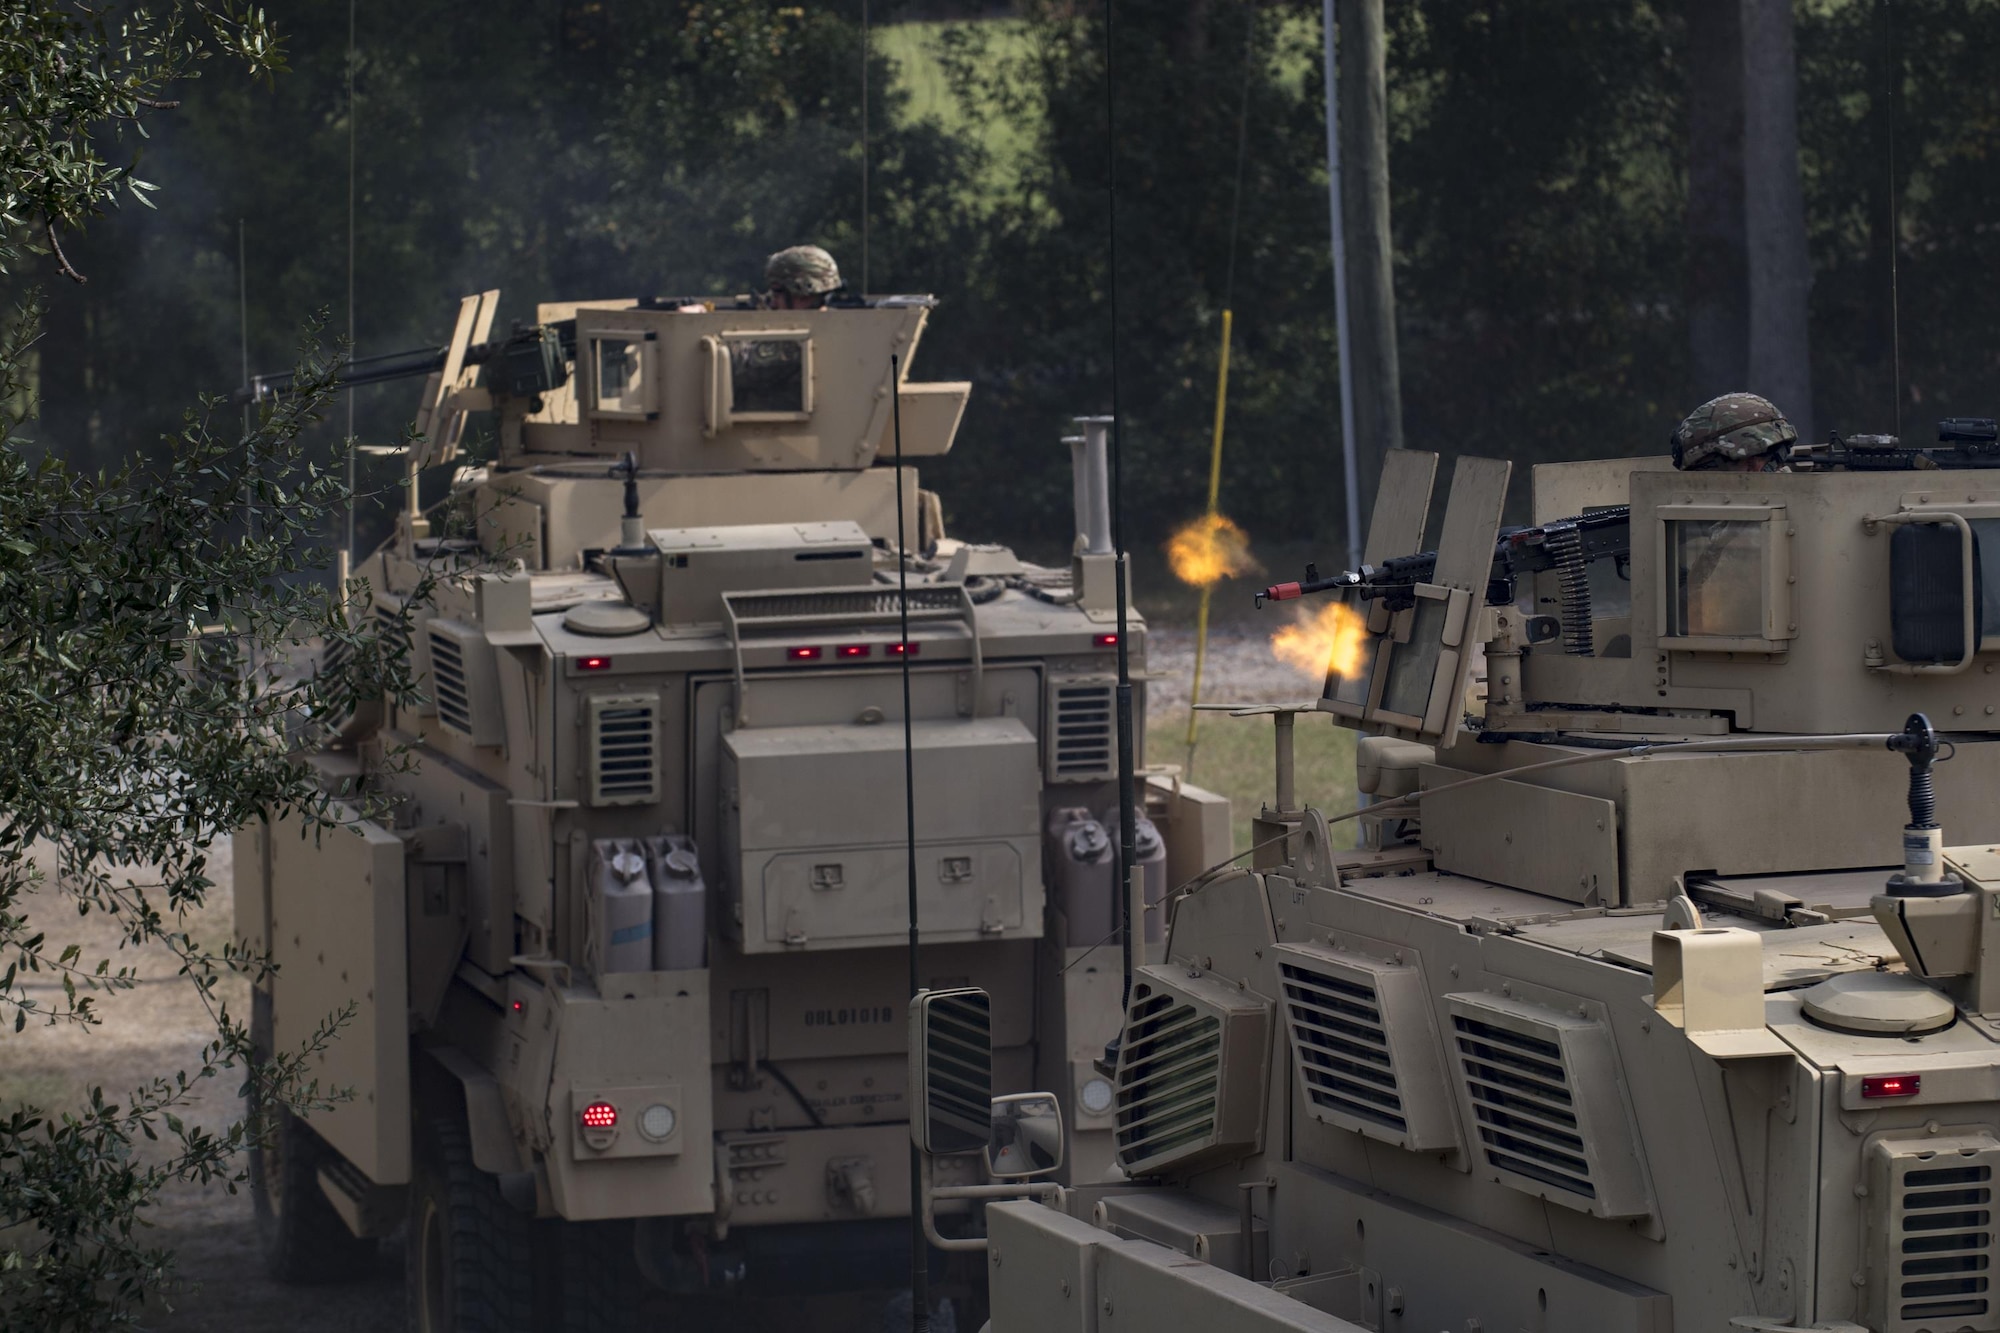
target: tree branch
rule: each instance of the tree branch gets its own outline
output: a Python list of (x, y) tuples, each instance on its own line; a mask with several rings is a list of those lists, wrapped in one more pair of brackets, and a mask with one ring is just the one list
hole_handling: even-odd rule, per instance
[(55, 223), (50, 221), (45, 224), (46, 236), (52, 251), (59, 263), (59, 271), (79, 285), (87, 283), (88, 279), (72, 266), (60, 244)]

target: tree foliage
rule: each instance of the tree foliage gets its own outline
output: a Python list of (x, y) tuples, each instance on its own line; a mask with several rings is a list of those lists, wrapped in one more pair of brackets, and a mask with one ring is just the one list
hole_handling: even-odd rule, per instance
[[(0, 753), (0, 1014), (16, 1043), (35, 1025), (94, 1025), (106, 999), (139, 983), (137, 968), (89, 958), (63, 927), (96, 914), (111, 920), (124, 947), (154, 946), (207, 1008), (215, 1029), (195, 1063), (120, 1094), (92, 1086), (83, 1105), (47, 1108), (17, 1101), (0, 1114), (0, 1223), (11, 1239), (0, 1261), (0, 1322), (9, 1328), (90, 1329), (131, 1323), (139, 1304), (171, 1286), (171, 1256), (144, 1235), (145, 1212), (169, 1184), (240, 1181), (239, 1154), (261, 1129), (234, 1112), (240, 1091), (262, 1106), (312, 1107), (340, 1094), (310, 1078), (313, 1059), (346, 1020), (332, 1012), (298, 1050), (256, 1052), (222, 985), (231, 974), (265, 975), (266, 960), (229, 942), (196, 937), (188, 923), (210, 892), (209, 851), (215, 839), (268, 812), (294, 812), (329, 835), (353, 814), (323, 791), (300, 746), (315, 726), (368, 697), (409, 690), (405, 665), (380, 638), (349, 629), (339, 591), (303, 576), (324, 562), (318, 534), (347, 499), (344, 484), (307, 460), (300, 440), (331, 404), (342, 358), (307, 341), (295, 391), (240, 426), (235, 408), (205, 398), (157, 445), (108, 470), (86, 471), (32, 441), (26, 378), (39, 332), (40, 306), (30, 303), (0, 341)], [(0, 15), (0, 190), (8, 202), (6, 258), (18, 262), (38, 240), (66, 273), (61, 240), (125, 192), (151, 192), (111, 147), (212, 53), (230, 54), (255, 73), (282, 68), (281, 53), (261, 15), (188, 1), (161, 9), (10, 5)], [(344, 669), (302, 677), (284, 663), (308, 639), (339, 646)]]

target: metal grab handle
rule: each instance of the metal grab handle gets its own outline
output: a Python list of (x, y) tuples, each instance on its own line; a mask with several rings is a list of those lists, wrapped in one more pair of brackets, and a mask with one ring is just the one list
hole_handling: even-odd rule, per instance
[(1902, 511), (1895, 514), (1878, 517), (1871, 516), (1863, 522), (1866, 527), (1875, 524), (1901, 525), (1915, 523), (1950, 523), (1958, 528), (1962, 544), (1962, 613), (1963, 617), (1962, 656), (1954, 663), (1886, 663), (1873, 669), (1904, 675), (1948, 675), (1961, 673), (1970, 667), (1979, 649), (1977, 615), (1976, 564), (1977, 554), (1974, 534), (1969, 522), (1963, 515), (1949, 511)]
[(922, 1224), (927, 1239), (935, 1248), (949, 1252), (973, 1252), (987, 1250), (988, 1240), (985, 1236), (959, 1238), (943, 1236), (937, 1229), (932, 1205), (934, 1201), (957, 1199), (984, 1201), (1035, 1198), (1060, 1209), (1065, 1187), (1049, 1181), (1025, 1181), (966, 1186), (933, 1187), (932, 1154), (921, 1152)]
[[(723, 593), (724, 628), (731, 647), (736, 691), (734, 721), (736, 727), (749, 727), (748, 680), (744, 662), (747, 629), (765, 631), (893, 624), (901, 617), (899, 592), (870, 585), (861, 588), (835, 587), (812, 589), (742, 590)], [(912, 588), (911, 593), (937, 592), (950, 599), (949, 606), (910, 607), (908, 621), (961, 621), (968, 632), (973, 716), (977, 716), (984, 664), (976, 604), (964, 583), (934, 583)], [(769, 599), (789, 607), (807, 608), (776, 613), (758, 613), (757, 599)], [(844, 611), (838, 607), (872, 600), (877, 606)], [(810, 609), (814, 600), (826, 603), (828, 610)]]

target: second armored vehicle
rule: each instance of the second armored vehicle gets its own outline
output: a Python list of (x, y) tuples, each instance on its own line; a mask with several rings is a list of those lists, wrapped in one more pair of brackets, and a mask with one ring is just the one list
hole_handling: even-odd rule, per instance
[[(490, 338), (497, 292), (466, 299), (451, 345), (357, 374), (427, 372), (419, 465), (448, 461), (471, 413), (491, 413), (498, 451), (487, 467), (461, 470), (441, 510), (405, 513), (392, 540), (357, 566), (363, 613), (407, 640), (421, 697), (365, 705), (336, 726), (320, 759), (329, 789), (387, 797), (394, 814), (314, 839), (284, 821), (238, 835), (239, 934), (279, 964), (255, 1005), (260, 1040), (294, 1049), (332, 1012), (354, 1008), (317, 1072), (350, 1098), (283, 1130), (256, 1166), (269, 1258), (285, 1277), (325, 1277), (395, 1227), (407, 1226), (413, 1316), (421, 1329), (606, 1325), (640, 1285), (689, 1292), (902, 1284), (907, 1278), (905, 694), (908, 667), (923, 979), (988, 987), (1007, 1014), (993, 1062), (1003, 1087), (1060, 1086), (1080, 1179), (1111, 1164), (1113, 1093), (1089, 1062), (1118, 1028), (1118, 949), (1097, 949), (1112, 924), (1110, 848), (1099, 821), (1115, 804), (1113, 558), (1105, 537), (1102, 422), (1076, 453), (1080, 539), (1067, 567), (1038, 568), (1003, 548), (950, 540), (911, 465), (949, 450), (971, 386), (906, 378), (932, 303), (891, 296), (813, 310), (768, 310), (750, 302), (614, 301), (540, 306), (535, 324)], [(1228, 855), (1227, 803), (1158, 776), (1146, 781), (1144, 858), (1160, 887)], [(1134, 618), (1129, 650), (1143, 664), (1145, 626)]]
[[(1339, 581), (1353, 656), (1330, 673), (1316, 709), (1359, 729), (1360, 788), (1376, 801), (1358, 812), (1272, 808), (1263, 823), (1289, 836), (1254, 868), (1215, 876), (1175, 901), (1165, 962), (1137, 969), (1116, 1066), (1116, 1155), (1130, 1178), (988, 1207), (993, 1331), (1286, 1330), (1969, 1333), (2000, 1329), (2000, 850), (2000, 613), (2000, 470), (1950, 437), (1941, 451), (1859, 447), (1799, 451), (1793, 473), (1676, 472), (1661, 458), (1538, 466), (1532, 529), (1499, 531), (1508, 464), (1460, 459), (1436, 549), (1417, 558), (1435, 458), (1392, 454), (1362, 569)], [(1364, 846), (1340, 851), (1331, 828), (1360, 818)]]

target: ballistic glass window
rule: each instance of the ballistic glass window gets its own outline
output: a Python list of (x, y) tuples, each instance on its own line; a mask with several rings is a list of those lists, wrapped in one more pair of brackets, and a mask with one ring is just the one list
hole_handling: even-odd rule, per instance
[(1365, 648), (1365, 658), (1359, 669), (1349, 675), (1342, 675), (1329, 670), (1322, 696), (1358, 708), (1364, 708), (1368, 700), (1370, 682), (1374, 666), (1379, 659), (1379, 641), (1371, 640)]
[(1974, 518), (1969, 520), (1974, 531), (1980, 566), (1982, 646), (1987, 648), (2000, 647), (2000, 518)]
[(767, 415), (797, 416), (809, 413), (807, 340), (793, 337), (732, 340), (729, 347), (731, 395), (730, 412), (734, 419)]
[[(1380, 658), (1382, 640), (1370, 635), (1361, 649), (1361, 660), (1352, 673), (1343, 675), (1334, 671), (1330, 662), (1323, 688), (1323, 697), (1363, 710), (1369, 701), (1371, 680)], [(1354, 597), (1343, 595), (1344, 602), (1353, 613), (1365, 620), (1369, 614), (1369, 604)]]
[(653, 412), (653, 390), (647, 353), (648, 337), (642, 334), (600, 333), (589, 338), (593, 415), (644, 418)]
[(1448, 603), (1444, 600), (1419, 597), (1412, 611), (1413, 618), (1408, 642), (1392, 647), (1380, 710), (1422, 719), (1427, 713), (1442, 646)]
[(1765, 635), (1765, 611), (1763, 603), (1765, 521), (1759, 520), (1716, 520), (1689, 519), (1669, 521), (1667, 547), (1673, 575), (1673, 591), (1669, 600), (1667, 633), (1673, 637), (1755, 639)]

